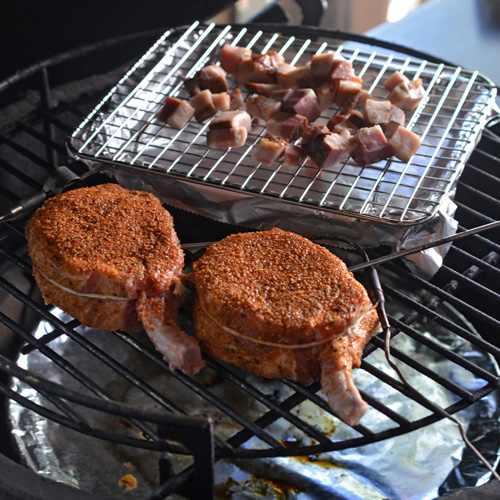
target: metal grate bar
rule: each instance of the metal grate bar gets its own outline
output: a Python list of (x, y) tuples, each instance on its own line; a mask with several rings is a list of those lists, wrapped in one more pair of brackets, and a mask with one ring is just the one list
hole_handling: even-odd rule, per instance
[(255, 435), (274, 448), (279, 448), (283, 446), (278, 440), (274, 439), (271, 435), (248, 420), (240, 413), (236, 412), (222, 400), (204, 389), (201, 385), (197, 384), (194, 380), (178, 372), (170, 372), (167, 364), (156, 354), (142, 346), (134, 339), (125, 333), (119, 332), (115, 332), (123, 339), (164, 369), (180, 380), (188, 387), (196, 393), (203, 397), (212, 404), (246, 428), (250, 429)]

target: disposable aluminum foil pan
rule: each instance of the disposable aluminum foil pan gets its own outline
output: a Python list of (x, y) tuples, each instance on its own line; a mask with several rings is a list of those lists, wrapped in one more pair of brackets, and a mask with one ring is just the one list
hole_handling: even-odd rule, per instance
[[(391, 50), (370, 39), (337, 39), (333, 36), (313, 40), (310, 28), (294, 27), (292, 34), (260, 29), (256, 26), (235, 27), (203, 26), (196, 23), (189, 27), (167, 31), (96, 107), (71, 136), (68, 147), (73, 155), (88, 162), (90, 166), (109, 165), (120, 183), (126, 187), (152, 190), (167, 203), (228, 223), (263, 229), (279, 226), (312, 237), (325, 234), (343, 234), (367, 246), (386, 245), (398, 249), (455, 232), (453, 196), (457, 180), (477, 142), (494, 106), (496, 87), (489, 79), (477, 73), (410, 55), (395, 47)], [(181, 130), (174, 129), (156, 118), (167, 96), (190, 99), (183, 81), (205, 65), (218, 63), (221, 48), (226, 43), (248, 47), (256, 54), (273, 50), (282, 54), (287, 63), (299, 66), (308, 62), (315, 53), (334, 51), (351, 61), (366, 90), (376, 99), (387, 99), (387, 91), (382, 83), (396, 69), (411, 79), (422, 78), (425, 95), (417, 108), (406, 116), (406, 126), (420, 136), (423, 145), (407, 163), (393, 158), (362, 167), (350, 159), (327, 169), (318, 169), (306, 163), (294, 166), (277, 163), (268, 168), (252, 157), (260, 138), (266, 133), (265, 124), (254, 121), (245, 146), (224, 150), (207, 148), (206, 137), (209, 122), (199, 123), (193, 119)], [(444, 250), (424, 257), (416, 266), (431, 276), (439, 266)], [(339, 111), (333, 106), (323, 112), (315, 123), (322, 124)], [(237, 85), (229, 78), (231, 89)]]

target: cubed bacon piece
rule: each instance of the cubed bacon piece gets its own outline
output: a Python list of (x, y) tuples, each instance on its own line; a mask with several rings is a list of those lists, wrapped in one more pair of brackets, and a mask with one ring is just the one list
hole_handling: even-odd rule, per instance
[(368, 165), (389, 158), (392, 154), (392, 148), (386, 138), (381, 127), (378, 124), (371, 127), (364, 127), (359, 130), (353, 138), (356, 145), (351, 154), (351, 156), (355, 162), (361, 165)]
[(311, 73), (315, 78), (319, 78), (331, 80), (341, 79), (344, 80), (351, 80), (355, 75), (352, 63), (340, 55), (333, 52), (328, 52), (326, 53), (313, 55), (311, 61)]
[(278, 161), (282, 158), (288, 143), (285, 140), (271, 136), (270, 134), (267, 134), (261, 138), (257, 146), (257, 149), (253, 152), (252, 157), (264, 165), (269, 166)]
[(246, 111), (242, 110), (237, 110), (235, 111), (226, 111), (216, 116), (211, 122), (208, 129), (233, 128), (238, 128), (243, 127), (250, 133), (251, 127), (251, 117)]
[(213, 93), (212, 95), (212, 99), (215, 107), (217, 111), (226, 111), (230, 109), (230, 97), (228, 93), (226, 92), (222, 92), (220, 93)]
[(311, 88), (307, 88), (303, 89), (295, 89), (284, 95), (281, 105), (281, 111), (304, 116), (311, 122), (316, 120), (320, 114), (320, 110), (316, 94)]
[(292, 142), (302, 137), (304, 132), (308, 126), (308, 120), (304, 116), (298, 115), (294, 115), (280, 111), (266, 122), (266, 130), (272, 135), (286, 140)]
[(238, 127), (236, 128), (220, 128), (210, 129), (207, 134), (207, 144), (209, 148), (218, 149), (223, 149), (240, 147), (245, 144), (248, 133), (247, 129), (244, 127)]
[(366, 103), (367, 100), (372, 98), (372, 97), (371, 93), (367, 90), (365, 89), (361, 89), (356, 100), (356, 106), (359, 107), (363, 107)]
[(268, 121), (270, 119), (279, 111), (282, 103), (272, 98), (256, 94), (252, 94), (247, 98), (246, 105), (246, 110), (250, 115), (255, 117), (264, 121)]
[(279, 66), (284, 63), (284, 59), (282, 55), (274, 51), (270, 51), (263, 54), (255, 54), (248, 60), (243, 60), (237, 63), (235, 74), (235, 81), (239, 86), (248, 82), (263, 83), (277, 83), (276, 76)]
[(226, 44), (222, 47), (219, 59), (221, 67), (229, 74), (235, 74), (237, 65), (240, 61), (250, 60), (252, 56), (251, 50), (247, 48), (238, 46), (233, 46), (229, 44)]
[(388, 100), (380, 100), (368, 99), (365, 104), (363, 115), (366, 126), (377, 125), (377, 124), (381, 126), (387, 138), (389, 138), (397, 127), (405, 124), (405, 115), (403, 110), (393, 104)]
[(326, 125), (322, 124), (315, 124), (310, 126), (303, 132), (302, 137), (302, 143), (311, 142), (315, 139), (318, 135), (327, 134), (331, 132)]
[(341, 56), (337, 56), (333, 63), (332, 70), (330, 76), (330, 80), (335, 80), (339, 79), (344, 80), (350, 80), (357, 77), (355, 75), (352, 63)]
[(413, 111), (421, 101), (425, 94), (422, 84), (422, 81), (419, 77), (418, 79), (406, 82), (403, 82), (395, 86), (389, 94), (388, 98), (393, 104), (406, 111)]
[(336, 57), (336, 52), (326, 52), (321, 54), (316, 54), (312, 56), (310, 66), (311, 70), (311, 74), (316, 78), (329, 79), (332, 69), (334, 60)]
[(392, 154), (402, 161), (407, 163), (416, 152), (422, 143), (418, 135), (402, 126), (399, 126), (394, 132), (389, 140), (389, 144), (392, 149)]
[(187, 101), (169, 96), (166, 100), (157, 116), (159, 120), (177, 129), (182, 129), (192, 117), (195, 110)]
[(355, 144), (350, 134), (345, 131), (341, 134), (330, 132), (317, 135), (314, 140), (303, 144), (304, 148), (315, 165), (320, 168), (329, 168), (346, 159), (352, 153)]
[(384, 86), (387, 90), (391, 91), (398, 85), (402, 83), (408, 83), (409, 79), (404, 75), (398, 71), (393, 72), (390, 77), (385, 80), (384, 85)]
[(199, 83), (201, 90), (207, 89), (214, 93), (228, 92), (228, 86), (226, 78), (227, 73), (221, 66), (214, 64), (203, 67), (199, 72)]
[(270, 98), (273, 92), (282, 88), (280, 84), (276, 83), (264, 83), (250, 82), (246, 82), (245, 87), (252, 93), (266, 96)]
[(194, 109), (194, 116), (197, 121), (201, 123), (215, 115), (217, 113), (217, 109), (213, 101), (212, 94), (210, 90), (206, 89), (202, 91), (191, 97), (191, 104)]
[(303, 164), (307, 158), (307, 153), (302, 146), (291, 143), (287, 143), (284, 153), (283, 162), (284, 165), (291, 165), (298, 166)]
[(306, 64), (302, 66), (295, 66), (285, 63), (279, 65), (277, 70), (276, 77), (278, 83), (287, 88), (298, 88), (311, 87), (313, 83), (313, 79), (311, 73), (310, 64)]
[(385, 136), (389, 139), (393, 134), (398, 127), (405, 125), (406, 117), (404, 111), (400, 108), (394, 105), (392, 105), (388, 124), (384, 128), (384, 132)]
[(364, 126), (364, 120), (363, 115), (360, 111), (356, 109), (346, 110), (345, 112), (337, 114), (330, 118), (326, 125), (330, 131), (339, 133), (343, 130), (347, 130), (352, 134), (356, 133), (358, 129)]
[(314, 90), (316, 94), (320, 110), (323, 111), (327, 109), (331, 106), (334, 101), (335, 95), (335, 87), (329, 82), (323, 82), (318, 85), (314, 85)]
[(348, 109), (356, 107), (362, 88), (361, 83), (356, 80), (337, 80), (335, 84), (335, 91), (334, 102), (342, 109)]
[(382, 126), (388, 124), (390, 117), (391, 109), (393, 105), (390, 101), (384, 100), (368, 99), (365, 104), (363, 112), (364, 121), (366, 122), (366, 125), (375, 125), (377, 124)]
[(230, 100), (230, 104), (229, 109), (231, 110), (235, 110), (239, 109), (243, 107), (245, 103), (244, 102), (242, 93), (240, 89), (236, 88), (229, 93)]

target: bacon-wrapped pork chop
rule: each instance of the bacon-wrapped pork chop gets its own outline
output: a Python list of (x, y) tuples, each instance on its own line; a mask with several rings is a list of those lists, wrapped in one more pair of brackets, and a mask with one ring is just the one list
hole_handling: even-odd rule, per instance
[(196, 288), (194, 315), (196, 336), (209, 352), (217, 358), (268, 378), (287, 378), (306, 384), (321, 378), (322, 388), (332, 409), (348, 424), (357, 425), (368, 408), (352, 380), (352, 369), (359, 366), (364, 348), (378, 327), (378, 317), (363, 286), (357, 282), (342, 261), (326, 249), (301, 236), (275, 228), (273, 230), (232, 235), (210, 246), (202, 257), (194, 263), (193, 277)]
[(170, 213), (163, 207), (159, 199), (147, 192), (127, 190), (115, 184), (105, 184), (100, 186), (78, 189), (61, 194), (49, 200), (35, 212), (26, 227), (26, 236), (33, 267), (33, 273), (46, 302), (54, 305), (81, 321), (85, 326), (106, 330), (145, 331), (173, 369), (180, 369), (186, 373), (195, 373), (204, 365), (198, 342), (179, 328), (177, 321), (177, 311), (184, 298), (184, 287), (180, 279), (185, 257), (179, 243)]

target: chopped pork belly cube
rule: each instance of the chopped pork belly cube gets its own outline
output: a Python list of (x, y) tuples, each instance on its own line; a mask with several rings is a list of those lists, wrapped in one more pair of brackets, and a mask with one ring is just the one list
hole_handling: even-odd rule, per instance
[(416, 152), (421, 144), (420, 138), (413, 132), (399, 125), (390, 138), (389, 143), (392, 149), (392, 154), (402, 161), (407, 163)]
[(351, 156), (355, 162), (361, 165), (366, 165), (374, 163), (392, 156), (392, 148), (386, 138), (379, 124), (369, 127), (360, 128), (353, 138), (356, 145), (355, 149), (352, 151)]
[(388, 98), (393, 104), (406, 111), (413, 111), (417, 106), (425, 94), (422, 84), (422, 81), (419, 77), (418, 79), (406, 82), (403, 82), (395, 86), (389, 94)]
[(291, 88), (308, 87), (312, 85), (312, 78), (310, 64), (307, 64), (303, 66), (295, 66), (285, 63), (279, 65), (277, 70), (276, 77), (278, 83), (287, 88)]
[(242, 110), (237, 110), (235, 111), (226, 111), (220, 114), (214, 118), (211, 122), (209, 126), (210, 129), (233, 128), (237, 128), (244, 127), (249, 133), (251, 129), (251, 117), (246, 111)]
[(389, 120), (388, 124), (384, 128), (384, 133), (388, 139), (392, 136), (394, 132), (399, 126), (405, 126), (406, 117), (404, 111), (400, 108), (394, 105), (393, 105), (390, 113)]
[(386, 100), (382, 100), (368, 99), (365, 104), (363, 112), (363, 118), (367, 125), (374, 125), (378, 124), (382, 126), (388, 124), (390, 117), (391, 109), (393, 105), (390, 101)]
[(195, 110), (187, 101), (179, 99), (175, 97), (168, 97), (157, 116), (159, 120), (166, 123), (176, 129), (182, 129), (192, 117)]
[(365, 104), (363, 116), (366, 126), (379, 124), (382, 128), (387, 138), (389, 138), (397, 127), (405, 124), (405, 119), (406, 119), (404, 111), (387, 100), (383, 101), (380, 100), (368, 99)]
[(200, 123), (212, 117), (217, 113), (217, 109), (214, 104), (211, 90), (206, 89), (194, 95), (191, 99), (191, 104), (194, 109), (194, 116), (196, 120)]
[(308, 127), (302, 134), (302, 143), (310, 142), (314, 140), (317, 136), (323, 134), (327, 134), (331, 132), (326, 125), (320, 124), (322, 125), (314, 124)]
[(285, 140), (271, 136), (270, 133), (261, 138), (257, 146), (257, 148), (251, 156), (264, 165), (269, 166), (278, 161), (282, 158), (288, 143)]
[(202, 90), (209, 89), (213, 93), (219, 93), (228, 91), (228, 86), (226, 78), (227, 73), (221, 66), (213, 64), (203, 67), (199, 72), (199, 85)]
[(358, 129), (364, 126), (364, 120), (363, 115), (360, 111), (356, 109), (352, 109), (339, 114), (335, 115), (327, 121), (327, 126), (330, 131), (339, 133), (343, 130), (347, 130), (352, 134), (356, 133)]
[(222, 47), (219, 59), (221, 67), (229, 74), (235, 74), (237, 65), (241, 61), (250, 60), (252, 56), (251, 50), (244, 47), (234, 46), (226, 44)]
[(392, 91), (394, 87), (395, 87), (401, 83), (408, 83), (409, 79), (404, 75), (398, 71), (396, 71), (384, 82), (384, 86), (387, 90)]
[(345, 59), (341, 56), (337, 56), (333, 64), (332, 71), (329, 78), (332, 80), (340, 79), (343, 80), (350, 80), (355, 78), (354, 70), (351, 62)]
[(239, 85), (249, 82), (262, 83), (276, 83), (276, 76), (279, 66), (284, 63), (284, 59), (282, 55), (274, 51), (270, 51), (264, 54), (258, 54), (252, 55), (251, 59), (238, 62), (236, 66), (235, 77), (236, 83)]
[(220, 93), (213, 93), (212, 95), (212, 99), (215, 107), (217, 111), (226, 111), (230, 109), (230, 97), (228, 93), (226, 92), (222, 92)]
[(333, 52), (326, 53), (313, 55), (311, 61), (311, 74), (316, 78), (332, 80), (340, 79), (345, 80), (350, 80), (355, 76), (352, 63), (340, 55)]
[(294, 141), (302, 137), (303, 133), (308, 128), (308, 120), (304, 116), (298, 115), (294, 115), (280, 111), (266, 122), (266, 129), (272, 136), (279, 137), (288, 141)]
[(242, 93), (240, 89), (236, 88), (229, 93), (230, 100), (230, 104), (229, 109), (232, 110), (236, 110), (243, 107), (244, 106), (244, 102)]
[(317, 119), (320, 114), (319, 104), (315, 93), (310, 87), (305, 89), (295, 89), (284, 95), (281, 105), (281, 110), (287, 112), (304, 116), (311, 122)]
[(319, 107), (321, 111), (328, 109), (334, 101), (335, 93), (335, 87), (329, 82), (325, 82), (317, 86), (313, 87), (317, 97)]
[(311, 67), (311, 74), (316, 78), (328, 79), (332, 71), (333, 62), (336, 57), (336, 52), (326, 52), (321, 54), (315, 54), (312, 56), (310, 65)]
[(303, 147), (295, 144), (287, 143), (284, 153), (283, 164), (286, 165), (291, 165), (298, 166), (303, 164), (307, 157), (307, 153)]
[(280, 84), (276, 83), (264, 83), (250, 82), (246, 82), (245, 87), (252, 93), (253, 93), (270, 97), (274, 91), (278, 90), (282, 88)]
[(252, 94), (247, 98), (246, 105), (246, 110), (250, 115), (262, 120), (267, 121), (279, 111), (282, 103), (272, 98), (261, 95), (256, 94)]
[(351, 136), (347, 131), (339, 134), (331, 132), (317, 135), (312, 141), (304, 143), (304, 148), (315, 165), (320, 168), (329, 168), (344, 160), (350, 155), (354, 148), (355, 144)]
[(235, 128), (221, 128), (209, 129), (207, 136), (207, 146), (214, 149), (223, 149), (240, 147), (244, 145), (248, 134), (246, 127), (237, 127)]
[(335, 92), (334, 101), (340, 108), (345, 109), (349, 109), (355, 107), (359, 98), (362, 88), (361, 83), (356, 80), (338, 80), (335, 84)]

